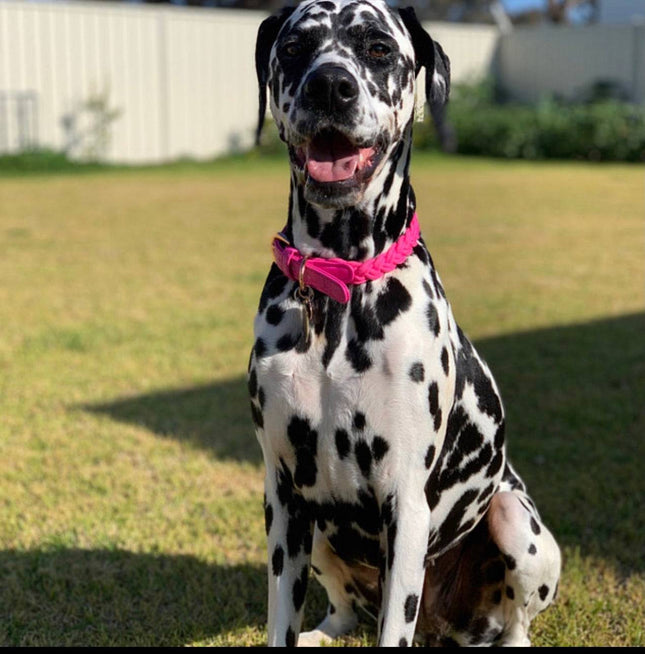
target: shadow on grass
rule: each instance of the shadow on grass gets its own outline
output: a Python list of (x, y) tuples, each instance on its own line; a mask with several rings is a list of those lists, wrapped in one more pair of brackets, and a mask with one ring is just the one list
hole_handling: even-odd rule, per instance
[(255, 437), (250, 411), (250, 406), (245, 377), (184, 389), (161, 391), (143, 395), (118, 399), (112, 402), (80, 407), (91, 412), (106, 414), (117, 421), (144, 426), (159, 436), (175, 438), (205, 449), (221, 460), (247, 461), (258, 465), (262, 460), (261, 449)]
[[(510, 457), (526, 482), (545, 520), (563, 545), (580, 546), (582, 553), (595, 554), (633, 570), (645, 570), (645, 553), (642, 546), (645, 529), (645, 475), (641, 472), (645, 444), (645, 312), (590, 323), (501, 336), (479, 341), (476, 346), (491, 366), (501, 390), (508, 417), (508, 448)], [(261, 462), (260, 449), (253, 434), (244, 379), (240, 378), (197, 388), (161, 392), (85, 408), (125, 422), (143, 424), (157, 434), (189, 441), (212, 452), (217, 458)]]
[(643, 454), (645, 450), (645, 312), (577, 325), (552, 328), (488, 339), (477, 343), (478, 349), (489, 363), (499, 384), (508, 417), (508, 453), (516, 468), (526, 482), (543, 518), (561, 545), (578, 546), (582, 553), (599, 556), (627, 571), (645, 571), (643, 539), (645, 532), (645, 476), (643, 472)]
[(266, 613), (266, 567), (250, 565), (225, 566), (209, 565), (190, 556), (140, 554), (119, 550), (88, 550), (57, 548), (52, 550), (22, 552), (0, 551), (1, 602), (0, 623), (0, 645), (43, 646), (81, 645), (104, 646), (178, 646), (208, 639), (238, 629), (263, 626)]

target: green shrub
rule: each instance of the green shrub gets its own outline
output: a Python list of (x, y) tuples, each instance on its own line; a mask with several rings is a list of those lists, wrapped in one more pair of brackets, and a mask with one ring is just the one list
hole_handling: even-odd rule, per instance
[[(497, 102), (497, 94), (492, 83), (488, 81), (477, 85), (457, 87), (448, 106), (448, 119), (457, 134), (457, 153), (520, 159), (582, 159), (598, 161), (645, 161), (645, 111), (642, 107), (611, 98), (603, 98), (585, 103), (569, 103), (552, 99), (545, 99), (533, 106), (507, 102)], [(415, 126), (415, 146), (419, 148), (438, 147), (431, 121), (427, 117), (424, 123)]]
[(82, 163), (71, 160), (64, 152), (48, 149), (28, 149), (18, 153), (0, 155), (0, 174), (47, 173), (74, 170), (93, 170), (107, 166), (106, 164), (90, 163)]

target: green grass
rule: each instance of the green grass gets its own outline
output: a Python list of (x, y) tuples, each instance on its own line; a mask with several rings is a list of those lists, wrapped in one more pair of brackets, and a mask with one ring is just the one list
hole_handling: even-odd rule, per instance
[[(263, 476), (260, 451), (252, 432), (244, 379), (257, 301), (270, 260), (269, 239), (284, 224), (289, 180), (285, 160), (249, 157), (205, 165), (185, 164), (138, 171), (126, 169), (0, 177), (0, 644), (13, 645), (257, 645), (265, 643), (265, 541), (261, 506)], [(422, 228), (458, 320), (490, 363), (501, 388), (509, 418), (509, 452), (564, 551), (564, 568), (558, 602), (533, 623), (534, 645), (645, 645), (645, 477), (642, 472), (645, 437), (645, 350), (643, 172), (637, 166), (496, 162), (419, 154), (412, 163)], [(311, 584), (304, 626), (312, 627), (325, 609), (323, 593)], [(367, 620), (358, 636), (345, 639), (346, 644), (372, 644), (375, 630)]]

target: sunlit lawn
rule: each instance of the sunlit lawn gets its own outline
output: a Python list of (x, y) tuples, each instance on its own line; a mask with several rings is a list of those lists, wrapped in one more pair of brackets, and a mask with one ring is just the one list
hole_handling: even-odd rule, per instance
[[(288, 172), (283, 160), (251, 160), (147, 170), (0, 178), (0, 644), (19, 645), (253, 645), (265, 643), (265, 559), (261, 453), (252, 433), (244, 378), (252, 336), (252, 319), (270, 260), (269, 240), (287, 216)], [(645, 235), (643, 170), (635, 165), (529, 164), (417, 155), (413, 162), (413, 178), (423, 232), (459, 322), (488, 360), (501, 387), (507, 411), (510, 454), (565, 553), (558, 603), (535, 621), (531, 636), (535, 645), (645, 645), (645, 474)], [(324, 594), (312, 583), (306, 610), (306, 628), (314, 625), (324, 610)], [(358, 637), (344, 640), (345, 644), (373, 644), (374, 628), (367, 619)]]

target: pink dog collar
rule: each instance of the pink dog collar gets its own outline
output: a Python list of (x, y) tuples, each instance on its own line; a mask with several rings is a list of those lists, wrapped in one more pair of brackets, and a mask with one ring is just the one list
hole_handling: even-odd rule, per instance
[(416, 245), (420, 235), (419, 223), (415, 213), (408, 228), (388, 250), (373, 258), (361, 262), (344, 260), (340, 258), (304, 257), (298, 249), (289, 245), (287, 240), (281, 232), (273, 239), (272, 246), (275, 262), (283, 273), (292, 280), (299, 281), (301, 289), (311, 287), (342, 303), (347, 303), (350, 298), (349, 285), (362, 284), (369, 280), (376, 280), (406, 260)]

